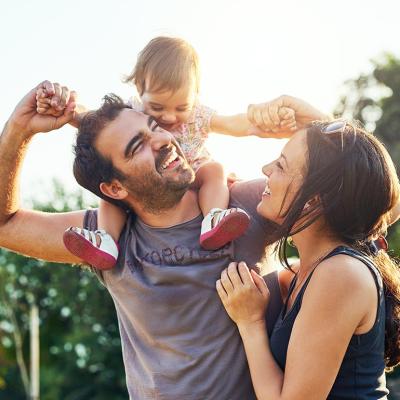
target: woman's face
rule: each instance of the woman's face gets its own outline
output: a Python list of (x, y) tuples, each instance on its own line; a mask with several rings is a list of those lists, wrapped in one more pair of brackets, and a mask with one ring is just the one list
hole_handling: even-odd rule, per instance
[(307, 147), (306, 140), (306, 131), (302, 130), (294, 135), (285, 146), (279, 158), (263, 167), (263, 172), (266, 176), (266, 187), (261, 200), (257, 207), (258, 213), (268, 219), (279, 224), (283, 222), (286, 213), (302, 184), (305, 176)]

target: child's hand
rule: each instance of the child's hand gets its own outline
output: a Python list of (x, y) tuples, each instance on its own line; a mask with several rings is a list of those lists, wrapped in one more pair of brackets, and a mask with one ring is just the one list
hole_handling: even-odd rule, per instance
[(293, 132), (297, 130), (296, 116), (294, 110), (288, 107), (280, 107), (278, 113), (280, 120), (280, 128), (288, 129)]
[(39, 87), (36, 92), (36, 109), (39, 114), (41, 114), (46, 115), (51, 108), (51, 99), (54, 94), (52, 94), (48, 93), (46, 89), (42, 87)]
[(50, 82), (47, 88), (40, 87), (36, 93), (36, 108), (38, 113), (44, 115), (51, 115), (57, 117), (62, 116), (72, 94), (75, 98), (76, 96), (75, 92), (70, 91), (66, 86), (61, 87), (58, 83), (51, 84)]
[(248, 132), (249, 135), (253, 135), (262, 138), (273, 138), (277, 139), (286, 138), (290, 138), (297, 129), (297, 125), (295, 116), (295, 112), (293, 109), (286, 107), (281, 107), (278, 111), (278, 116), (280, 120), (279, 125), (274, 127), (270, 129), (263, 129), (257, 126), (252, 125)]
[[(330, 116), (325, 114), (306, 102), (300, 99), (291, 96), (283, 95), (269, 102), (255, 105), (249, 105), (247, 115), (249, 122), (265, 134), (253, 133), (259, 136), (266, 137), (275, 137), (274, 134), (267, 135), (268, 132), (276, 132), (280, 135), (276, 137), (287, 137), (291, 136), (294, 130), (304, 128), (311, 122), (315, 120), (331, 120)], [(296, 125), (292, 124), (295, 117)]]
[(247, 116), (249, 121), (255, 128), (251, 133), (260, 137), (271, 138), (271, 137), (280, 138), (290, 137), (297, 128), (295, 112), (292, 108), (284, 106), (275, 101), (254, 105), (249, 105)]

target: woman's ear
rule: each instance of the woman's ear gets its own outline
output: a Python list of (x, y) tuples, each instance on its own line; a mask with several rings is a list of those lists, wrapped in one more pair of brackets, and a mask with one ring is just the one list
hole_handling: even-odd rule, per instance
[(111, 199), (121, 200), (125, 199), (128, 195), (128, 193), (122, 184), (117, 180), (113, 180), (112, 182), (108, 183), (102, 182), (100, 185), (100, 189), (103, 194), (108, 197), (113, 198)]

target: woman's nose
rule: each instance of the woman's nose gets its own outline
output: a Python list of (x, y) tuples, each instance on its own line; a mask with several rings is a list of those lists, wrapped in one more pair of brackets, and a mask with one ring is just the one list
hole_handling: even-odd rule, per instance
[(264, 175), (269, 176), (271, 173), (271, 167), (272, 163), (269, 163), (267, 164), (262, 167), (262, 171)]

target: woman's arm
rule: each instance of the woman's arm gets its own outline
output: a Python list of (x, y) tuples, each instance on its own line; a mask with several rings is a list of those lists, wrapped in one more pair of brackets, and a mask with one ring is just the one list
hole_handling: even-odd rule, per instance
[(290, 109), (294, 111), (297, 128), (300, 129), (315, 120), (330, 120), (332, 117), (324, 113), (305, 101), (291, 96), (283, 95), (269, 102), (249, 105), (247, 115), (251, 124), (262, 130), (270, 130), (276, 125), (279, 118), (278, 113), (280, 109), (285, 108)]
[(294, 324), (288, 347), (285, 373), (281, 370), (272, 355), (264, 323), (265, 304), (268, 300), (268, 291), (263, 280), (256, 274), (248, 270), (244, 263), (232, 263), (222, 275), (216, 288), (229, 315), (236, 322), (243, 341), (255, 390), (258, 399), (289, 400), (320, 399), (327, 398), (336, 377), (351, 337), (371, 314), (376, 315), (377, 295), (375, 283), (367, 268), (359, 261), (346, 256), (336, 256), (321, 263), (310, 282), (304, 296), (301, 309)]

